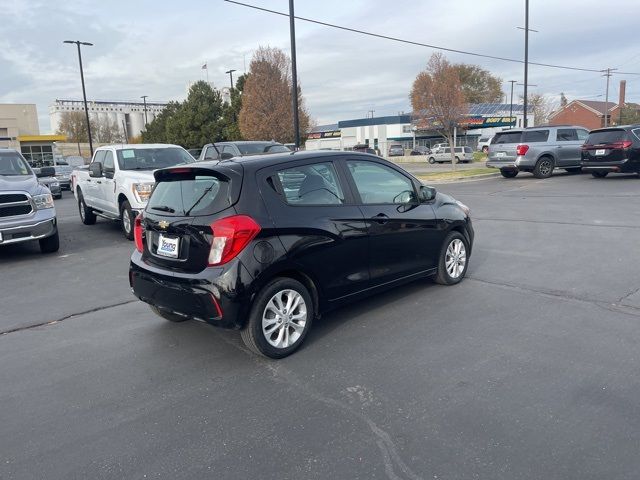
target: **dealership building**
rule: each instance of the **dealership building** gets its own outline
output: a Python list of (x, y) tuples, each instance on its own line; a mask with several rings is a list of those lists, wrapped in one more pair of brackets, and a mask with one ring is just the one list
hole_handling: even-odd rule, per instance
[[(349, 150), (358, 145), (365, 145), (378, 150), (383, 154), (387, 152), (390, 144), (401, 144), (406, 148), (420, 145), (429, 147), (444, 140), (435, 130), (420, 129), (409, 113), (400, 115), (344, 120), (334, 124), (317, 126), (311, 130), (305, 144), (307, 150), (329, 149), (334, 150)], [(479, 138), (491, 135), (505, 128), (523, 127), (523, 105), (492, 104), (473, 104), (458, 126), (456, 146), (468, 145), (475, 148)], [(533, 114), (527, 113), (528, 123), (533, 125)]]

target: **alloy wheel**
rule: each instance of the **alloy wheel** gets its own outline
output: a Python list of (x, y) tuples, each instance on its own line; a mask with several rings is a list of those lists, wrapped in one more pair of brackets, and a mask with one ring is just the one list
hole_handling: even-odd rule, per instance
[(460, 277), (464, 271), (467, 259), (465, 244), (460, 239), (456, 238), (448, 245), (445, 257), (445, 266), (448, 274), (452, 279), (456, 279)]
[(264, 337), (271, 346), (282, 349), (292, 346), (298, 341), (304, 331), (307, 320), (307, 306), (304, 299), (301, 294), (294, 290), (286, 289), (278, 292), (268, 301), (263, 313), (262, 320), (262, 332)]
[(122, 212), (122, 222), (124, 230), (126, 234), (130, 234), (131, 230), (131, 220), (130, 215), (128, 209), (124, 208)]

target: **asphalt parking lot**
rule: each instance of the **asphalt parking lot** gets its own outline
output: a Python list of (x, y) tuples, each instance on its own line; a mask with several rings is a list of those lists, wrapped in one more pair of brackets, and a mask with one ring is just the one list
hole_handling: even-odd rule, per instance
[(513, 179), (494, 178), (437, 187), (471, 206), (477, 238), (466, 281), (452, 288), (421, 281), (328, 314), (314, 326), (301, 350), (280, 362), (259, 358), (247, 352), (237, 334), (198, 323), (172, 324), (159, 318), (130, 295), (127, 278), (128, 256), (134, 245), (124, 240), (116, 224), (99, 219), (95, 226), (81, 225), (71, 193), (57, 203), (62, 243), (60, 253), (43, 257), (36, 245), (1, 247), (2, 295), (0, 334), (0, 479), (151, 478), (190, 479), (542, 479), (632, 479), (640, 472), (640, 382), (637, 369), (640, 361), (640, 180), (635, 176), (612, 176), (598, 180), (588, 175), (560, 174), (544, 181), (525, 174)]

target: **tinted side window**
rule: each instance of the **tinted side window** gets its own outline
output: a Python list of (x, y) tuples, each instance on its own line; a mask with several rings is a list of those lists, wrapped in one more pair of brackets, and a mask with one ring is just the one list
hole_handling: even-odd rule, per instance
[(575, 129), (558, 129), (557, 132), (557, 141), (561, 142), (562, 141), (578, 141), (578, 137), (577, 132)]
[(587, 139), (589, 132), (586, 130), (578, 129), (577, 132), (578, 140), (583, 141)]
[(236, 152), (235, 151), (231, 145), (225, 145), (224, 147), (223, 145), (222, 153), (229, 153), (234, 156), (236, 156)]
[(115, 164), (114, 159), (113, 152), (109, 151), (106, 151), (104, 157), (103, 164), (103, 168), (106, 170), (114, 171), (115, 169)]
[(415, 198), (415, 194), (412, 182), (408, 178), (396, 171), (388, 167), (373, 162), (359, 161), (348, 161), (347, 165), (355, 184), (363, 204), (400, 204), (407, 203)]
[(215, 146), (211, 146), (207, 148), (205, 155), (205, 159), (218, 159), (218, 153)]
[(285, 169), (277, 172), (277, 176), (283, 190), (286, 203), (293, 205), (338, 205), (344, 203), (344, 196), (338, 180), (336, 172), (332, 163), (326, 162)]
[(522, 142), (526, 143), (545, 142), (548, 140), (549, 130), (539, 130), (537, 131), (527, 131), (523, 132), (522, 138)]
[(632, 130), (632, 131), (635, 137), (639, 140), (640, 140), (640, 129), (636, 129)]
[(492, 140), (490, 144), (502, 144), (519, 143), (521, 139), (522, 132), (500, 132), (495, 135)]

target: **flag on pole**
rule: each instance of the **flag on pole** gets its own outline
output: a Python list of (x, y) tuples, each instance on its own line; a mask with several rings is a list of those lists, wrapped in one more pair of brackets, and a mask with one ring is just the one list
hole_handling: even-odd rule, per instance
[(207, 64), (206, 62), (202, 64), (201, 69), (205, 69), (206, 70), (208, 69)]

